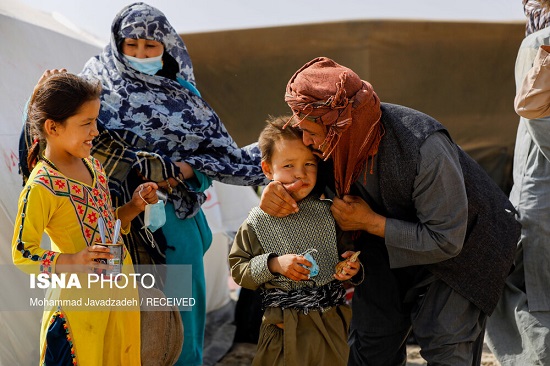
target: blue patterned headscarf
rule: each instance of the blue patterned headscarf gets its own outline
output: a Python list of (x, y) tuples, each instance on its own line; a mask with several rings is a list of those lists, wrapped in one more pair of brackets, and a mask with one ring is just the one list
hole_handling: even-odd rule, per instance
[[(112, 23), (112, 31), (110, 43), (104, 49), (102, 53), (87, 62), (82, 73), (88, 77), (100, 78), (104, 88), (101, 98), (101, 108), (99, 120), (108, 130), (129, 130), (139, 136), (173, 161), (185, 161), (195, 169), (215, 179), (229, 184), (246, 185), (258, 185), (266, 183), (260, 165), (260, 153), (255, 144), (239, 149), (215, 112), (199, 94), (196, 87), (191, 60), (184, 43), (161, 11), (140, 1), (126, 7), (119, 12)], [(145, 39), (156, 40), (164, 45), (164, 64), (171, 57), (179, 69), (173, 78), (156, 75), (148, 75), (131, 68), (119, 50), (124, 38)]]

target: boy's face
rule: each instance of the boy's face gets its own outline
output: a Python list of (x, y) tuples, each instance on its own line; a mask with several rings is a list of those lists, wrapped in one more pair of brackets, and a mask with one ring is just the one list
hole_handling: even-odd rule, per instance
[(301, 179), (303, 185), (299, 190), (290, 194), (297, 202), (304, 198), (311, 192), (315, 185), (317, 176), (317, 160), (309, 148), (305, 146), (301, 140), (297, 139), (284, 140), (282, 139), (275, 142), (273, 150), (271, 162), (262, 161), (262, 169), (267, 178), (273, 180), (278, 181), (284, 184), (293, 183)]

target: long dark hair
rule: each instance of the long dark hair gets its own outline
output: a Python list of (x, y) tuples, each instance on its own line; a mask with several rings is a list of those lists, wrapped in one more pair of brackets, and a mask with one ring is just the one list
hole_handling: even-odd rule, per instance
[(27, 162), (29, 170), (32, 170), (38, 159), (40, 150), (44, 147), (45, 143), (44, 122), (49, 119), (63, 125), (68, 118), (76, 114), (84, 103), (94, 100), (99, 98), (101, 93), (101, 84), (98, 82), (92, 82), (71, 73), (58, 73), (49, 77), (36, 87), (28, 105), (26, 123), (33, 140), (33, 144), (28, 151)]

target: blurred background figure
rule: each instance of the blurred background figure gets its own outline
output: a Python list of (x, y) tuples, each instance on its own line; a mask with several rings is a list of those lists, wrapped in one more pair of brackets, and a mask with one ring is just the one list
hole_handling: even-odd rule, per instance
[[(515, 69), (516, 87), (516, 110), (521, 116), (517, 130), (513, 168), (513, 185), (510, 195), (510, 200), (519, 213), (519, 222), (523, 225), (513, 270), (507, 280), (501, 300), (487, 324), (487, 344), (503, 366), (522, 365), (550, 365), (550, 294), (548, 287), (550, 276), (548, 265), (550, 258), (550, 169), (550, 117), (521, 111), (518, 107), (526, 93), (531, 93), (531, 89), (522, 90), (522, 85), (535, 61), (543, 61), (535, 58), (540, 46), (550, 44), (549, 11), (550, 1), (523, 1), (527, 22), (527, 37), (522, 41), (517, 54)], [(538, 91), (544, 88), (549, 89), (550, 85), (539, 85)]]

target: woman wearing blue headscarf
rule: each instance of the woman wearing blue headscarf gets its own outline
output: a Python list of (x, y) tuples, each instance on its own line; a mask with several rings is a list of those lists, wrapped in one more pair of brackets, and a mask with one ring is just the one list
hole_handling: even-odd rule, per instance
[[(111, 39), (101, 54), (89, 60), (82, 73), (91, 78), (99, 78), (103, 85), (99, 121), (105, 128), (95, 144), (93, 154), (101, 160), (113, 183), (112, 190), (122, 200), (126, 200), (128, 192), (143, 180), (153, 180), (166, 188), (169, 197), (165, 208), (166, 224), (151, 237), (143, 230), (133, 230), (130, 246), (137, 263), (148, 262), (142, 258), (151, 258), (151, 263), (163, 263), (164, 257), (167, 265), (192, 264), (192, 297), (196, 300), (190, 311), (181, 311), (184, 328), (184, 345), (177, 365), (201, 365), (205, 322), (205, 286), (203, 256), (210, 244), (212, 236), (200, 206), (205, 200), (204, 190), (210, 186), (212, 179), (231, 184), (246, 185), (258, 185), (266, 183), (260, 167), (260, 153), (255, 146), (238, 148), (215, 112), (201, 97), (195, 82), (191, 60), (184, 43), (161, 11), (144, 3), (134, 3), (121, 10), (113, 21)], [(182, 297), (180, 285), (182, 279), (171, 275), (169, 266), (164, 290), (168, 297)], [(134, 226), (140, 229), (143, 225), (141, 216)]]

